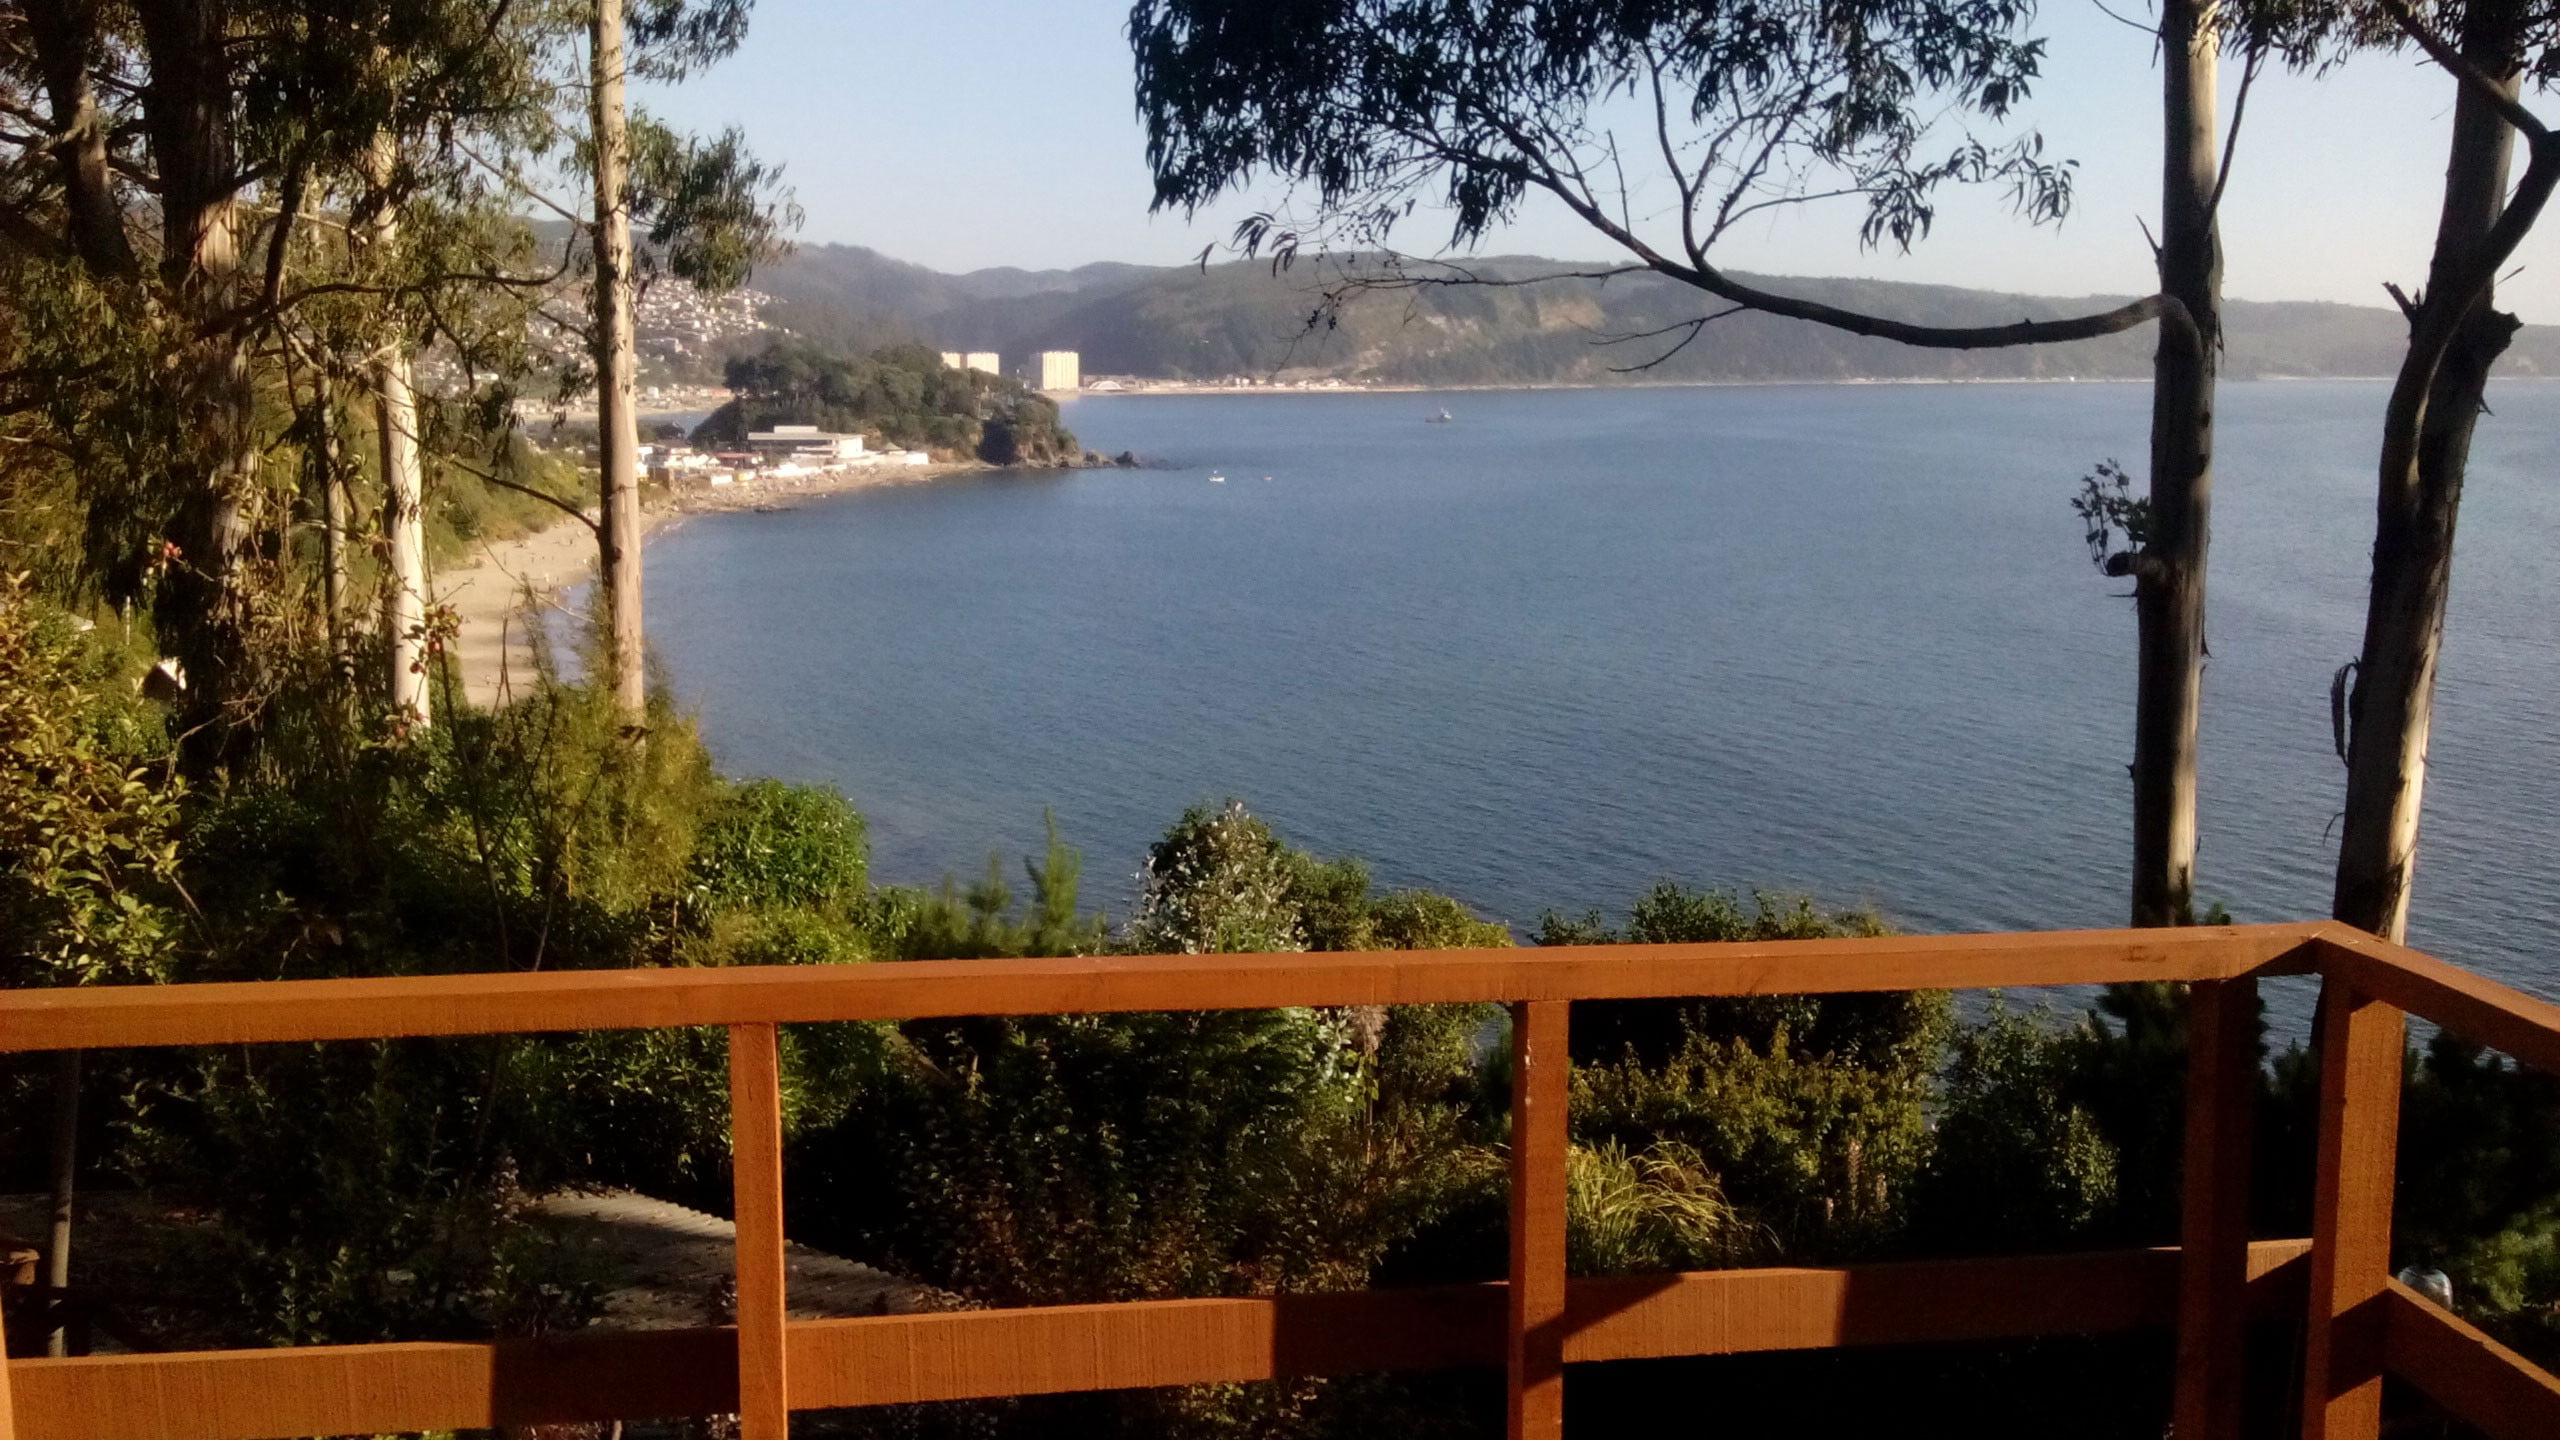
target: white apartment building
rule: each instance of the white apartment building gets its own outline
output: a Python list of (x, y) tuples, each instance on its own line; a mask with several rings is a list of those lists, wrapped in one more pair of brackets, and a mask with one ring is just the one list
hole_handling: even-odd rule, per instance
[(1081, 388), (1080, 353), (1069, 349), (1037, 352), (1026, 367), (1024, 378), (1026, 383), (1042, 391), (1076, 391)]

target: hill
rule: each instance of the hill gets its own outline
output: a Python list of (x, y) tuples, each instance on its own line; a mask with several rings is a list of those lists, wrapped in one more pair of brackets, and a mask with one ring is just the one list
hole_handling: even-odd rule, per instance
[[(1260, 263), (1157, 267), (1102, 263), (1071, 270), (992, 269), (949, 275), (858, 247), (820, 244), (759, 270), (755, 284), (774, 298), (765, 319), (814, 339), (867, 345), (909, 336), (939, 348), (1000, 350), (1008, 360), (1039, 348), (1079, 350), (1086, 373), (1203, 380), (1233, 374), (1439, 385), (1892, 379), (2136, 378), (2149, 374), (2150, 329), (2073, 345), (1980, 352), (1931, 352), (1749, 313), (1719, 320), (1666, 360), (1677, 334), (1637, 340), (1717, 309), (1710, 298), (1658, 275), (1367, 293), (1311, 329), (1324, 283), (1310, 266), (1276, 276)], [(2392, 309), (2324, 303), (2230, 301), (2227, 312), (2226, 373), (2239, 378), (2389, 375), (2406, 336), (2403, 319)], [(1747, 276), (1764, 287), (1910, 320), (1962, 326), (2062, 315), (2119, 304), (2123, 296), (2051, 297), (1870, 280)], [(2512, 374), (2560, 374), (2560, 326), (2524, 329), (2502, 366)], [(1552, 260), (1507, 256), (1475, 264), (1479, 275), (1515, 282), (1566, 269)]]

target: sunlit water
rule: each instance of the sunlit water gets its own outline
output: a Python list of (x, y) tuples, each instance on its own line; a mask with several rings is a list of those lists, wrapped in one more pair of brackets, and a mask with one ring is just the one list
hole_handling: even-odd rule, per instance
[[(779, 513), (698, 517), (654, 544), (649, 570), (651, 637), (725, 768), (839, 785), (869, 817), (880, 879), (927, 882), (1038, 848), (1044, 807), (1087, 856), (1087, 898), (1125, 913), (1144, 846), (1188, 803), (1237, 795), (1305, 847), (1368, 858), (1383, 882), (1438, 887), (1515, 924), (1547, 908), (1619, 910), (1654, 879), (1805, 891), (1928, 930), (2119, 924), (2125, 908), (2133, 624), (2129, 603), (2091, 568), (2068, 497), (2091, 461), (2144, 455), (2144, 385), (1805, 387), (1077, 400), (1067, 419), (1090, 447), (1157, 459), (1163, 468), (987, 478), (850, 495)], [(2224, 388), (2204, 719), (2201, 896), (2250, 921), (2325, 914), (2343, 770), (2331, 747), (2329, 677), (2358, 647), (2368, 566), (2379, 383), (2240, 383)], [(2560, 994), (2560, 735), (2559, 384), (2508, 382), (2493, 393), (2468, 492), (2432, 760), (2413, 940), (2546, 994)]]

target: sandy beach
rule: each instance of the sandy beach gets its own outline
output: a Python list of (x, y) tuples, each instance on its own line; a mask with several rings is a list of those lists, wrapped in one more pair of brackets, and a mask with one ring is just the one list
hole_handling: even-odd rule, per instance
[[(531, 535), (478, 545), (468, 563), (443, 569), (433, 579), (433, 602), (452, 607), (459, 621), (454, 653), (465, 692), (474, 705), (490, 707), (525, 691), (534, 672), (529, 634), (547, 613), (556, 612), (569, 590), (593, 577), (597, 561), (597, 539), (591, 524), (564, 516), (557, 523)], [(786, 508), (823, 496), (890, 485), (921, 483), (990, 469), (980, 462), (911, 466), (878, 465), (801, 475), (746, 478), (734, 484), (649, 496), (643, 519), (644, 538), (689, 515), (733, 510)]]

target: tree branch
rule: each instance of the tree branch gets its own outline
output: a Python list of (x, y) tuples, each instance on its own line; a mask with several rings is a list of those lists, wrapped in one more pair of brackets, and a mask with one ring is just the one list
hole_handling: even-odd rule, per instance
[(1802, 320), (1859, 335), (1888, 339), (1925, 349), (1984, 349), (2090, 339), (2121, 332), (2161, 317), (2166, 297), (2155, 293), (2108, 311), (2056, 320), (2022, 320), (2005, 325), (1976, 327), (1941, 327), (1894, 320), (1760, 289), (1737, 280), (1698, 257), (1687, 266), (1666, 257), (1597, 207), (1579, 201), (1568, 184), (1559, 182), (1544, 157), (1513, 128), (1496, 119), (1510, 145), (1533, 167), (1530, 180), (1558, 197), (1581, 218), (1660, 273), (1718, 297), (1765, 313)]
[(447, 456), (444, 462), (473, 475), (484, 482), (536, 499), (553, 506), (587, 526), (590, 531), (601, 534), (599, 523), (589, 519), (582, 509), (551, 494), (505, 478), (490, 470), (486, 470), (455, 457)]
[(2539, 144), (2550, 134), (2549, 129), (2504, 86), (2417, 18), (2402, 0), (2379, 0), (2382, 7), (2398, 27), (2428, 54), (2438, 65), (2481, 96), (2509, 125)]
[(2216, 181), (2205, 211), (2209, 224), (2217, 217), (2220, 203), (2232, 173), (2233, 159), (2249, 96), (2262, 67), (2266, 52), (2261, 48), (2252, 50), (2244, 64), (2243, 74), (2235, 99), (2231, 119), (2226, 131)]

